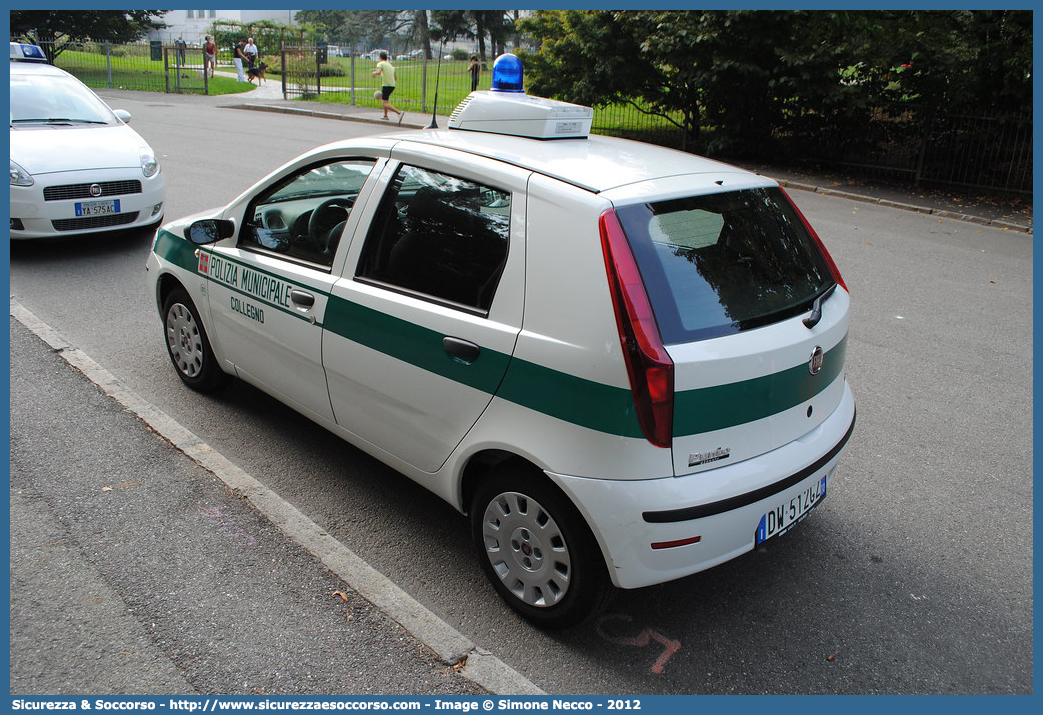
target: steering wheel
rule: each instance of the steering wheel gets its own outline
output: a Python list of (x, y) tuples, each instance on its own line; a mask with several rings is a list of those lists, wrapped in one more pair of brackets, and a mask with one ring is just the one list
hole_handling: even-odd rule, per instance
[(321, 247), (322, 252), (328, 251), (333, 231), (340, 224), (345, 221), (355, 200), (349, 197), (337, 197), (325, 201), (317, 206), (312, 212), (308, 222), (308, 236), (313, 245)]

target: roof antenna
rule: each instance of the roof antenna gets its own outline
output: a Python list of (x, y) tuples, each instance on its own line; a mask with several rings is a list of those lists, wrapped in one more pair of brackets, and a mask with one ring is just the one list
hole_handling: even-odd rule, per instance
[(438, 129), (436, 118), (439, 85), (440, 81), (440, 65), (442, 60), (444, 36), (444, 29), (440, 29), (438, 61), (436, 71), (436, 84), (431, 124), (426, 128), (431, 129)]

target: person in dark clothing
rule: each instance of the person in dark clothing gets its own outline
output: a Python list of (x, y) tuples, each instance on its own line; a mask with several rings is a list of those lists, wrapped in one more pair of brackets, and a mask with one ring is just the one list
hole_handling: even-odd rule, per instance
[(472, 54), (470, 58), (470, 63), (467, 70), (471, 75), (471, 92), (476, 91), (478, 87), (479, 75), (481, 71), (481, 64), (477, 55)]

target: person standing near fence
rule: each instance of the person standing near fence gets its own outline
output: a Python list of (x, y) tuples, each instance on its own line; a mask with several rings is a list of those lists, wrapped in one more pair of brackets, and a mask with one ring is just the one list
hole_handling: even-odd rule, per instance
[(259, 52), (257, 47), (254, 43), (254, 38), (249, 37), (243, 51), (247, 64), (247, 69), (252, 69), (255, 67), (259, 57)]
[(217, 46), (208, 34), (204, 40), (204, 77), (208, 69), (212, 78), (216, 70), (216, 62)]
[(481, 70), (481, 64), (477, 55), (472, 54), (470, 58), (470, 63), (467, 69), (471, 76), (471, 90), (472, 92), (476, 91), (478, 87), (479, 77)]
[(401, 124), (404, 118), (404, 112), (391, 105), (388, 100), (396, 85), (396, 72), (394, 67), (388, 60), (388, 53), (382, 50), (379, 54), (380, 59), (377, 64), (372, 76), (381, 78), (382, 87), (381, 92), (381, 96), (384, 114), (382, 118), (385, 120), (389, 119), (388, 111), (395, 112), (398, 116), (398, 123)]
[(233, 46), (233, 62), (237, 71), (237, 81), (245, 83), (246, 79), (244, 72), (244, 63), (246, 59), (244, 52), (244, 48), (246, 43), (244, 39), (240, 39), (237, 44)]
[(176, 66), (180, 67), (186, 65), (186, 53), (187, 43), (180, 34), (175, 42), (176, 56)]

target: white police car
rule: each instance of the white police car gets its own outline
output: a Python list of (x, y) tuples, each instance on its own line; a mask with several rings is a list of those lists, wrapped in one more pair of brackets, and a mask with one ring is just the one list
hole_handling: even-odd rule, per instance
[(149, 144), (126, 124), (131, 115), (123, 110), (113, 111), (77, 78), (48, 64), (40, 47), (12, 42), (10, 69), (10, 239), (19, 240), (157, 226), (162, 221), (165, 186), (160, 166)]
[(631, 589), (690, 575), (742, 554), (789, 529), (825, 498), (854, 423), (855, 405), (843, 371), (850, 297), (835, 265), (805, 219), (775, 182), (732, 167), (663, 148), (589, 134), (590, 109), (524, 95), (513, 55), (494, 66), (495, 91), (471, 93), (450, 118), (450, 128), (362, 138), (319, 147), (272, 173), (226, 207), (166, 225), (160, 230), (147, 266), (172, 362), (186, 385), (206, 392), (235, 374), (417, 481), (468, 515), (483, 569), (503, 598), (525, 617), (548, 628), (570, 625), (597, 611), (614, 586)]

